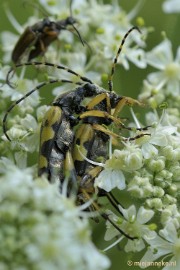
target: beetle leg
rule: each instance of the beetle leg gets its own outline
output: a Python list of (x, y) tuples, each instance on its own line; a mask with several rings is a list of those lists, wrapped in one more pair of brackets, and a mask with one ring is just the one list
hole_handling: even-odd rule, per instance
[(123, 96), (119, 101), (116, 106), (113, 114), (114, 117), (117, 117), (119, 113), (123, 108), (126, 104), (127, 105), (131, 106), (135, 104), (142, 106), (142, 103), (135, 99), (128, 97)]
[(106, 109), (109, 114), (111, 113), (111, 106), (110, 101), (109, 94), (105, 92), (106, 93), (102, 93), (93, 98), (87, 105), (86, 108), (87, 110), (91, 110), (97, 105), (104, 100), (106, 100)]
[(97, 167), (94, 167), (86, 172), (81, 179), (79, 186), (79, 192), (83, 191), (81, 190), (87, 190), (85, 191), (89, 193), (87, 194), (94, 194), (95, 192), (94, 184), (94, 180), (99, 174), (102, 170), (103, 168), (99, 166), (95, 166)]
[(98, 131), (100, 131), (108, 135), (113, 137), (114, 138), (118, 138), (122, 137), (117, 134), (109, 130), (103, 126), (98, 124), (94, 124), (93, 126), (93, 130), (94, 129)]
[(119, 125), (120, 125), (123, 123), (119, 120), (121, 119), (116, 118), (115, 116), (110, 114), (105, 111), (95, 110), (90, 110), (92, 111), (87, 111), (83, 113), (80, 115), (80, 119), (83, 119), (87, 117), (95, 117), (106, 118), (110, 119), (114, 122)]

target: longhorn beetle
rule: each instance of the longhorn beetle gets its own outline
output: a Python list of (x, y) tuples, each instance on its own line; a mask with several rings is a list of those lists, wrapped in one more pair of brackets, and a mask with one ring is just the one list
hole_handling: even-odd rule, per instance
[[(51, 107), (44, 118), (41, 131), (39, 162), (39, 175), (46, 173), (50, 181), (58, 181), (62, 182), (66, 176), (70, 176), (70, 186), (77, 191), (77, 199), (80, 203), (89, 199), (94, 191), (93, 183), (95, 178), (101, 170), (97, 167), (90, 167), (87, 161), (87, 157), (99, 156), (98, 150), (92, 149), (97, 144), (101, 144), (104, 149), (109, 140), (109, 136), (115, 137), (121, 137), (106, 128), (113, 122), (122, 128), (125, 128), (118, 116), (124, 105), (131, 105), (136, 104), (141, 105), (138, 101), (129, 97), (121, 96), (112, 91), (112, 79), (115, 71), (115, 67), (117, 60), (127, 36), (134, 30), (141, 31), (136, 27), (132, 27), (125, 35), (120, 45), (113, 63), (111, 72), (108, 83), (109, 87), (108, 91), (96, 85), (89, 79), (78, 74), (74, 71), (60, 65), (55, 65), (47, 62), (43, 63), (37, 62), (21, 64), (15, 65), (18, 67), (32, 65), (38, 66), (43, 65), (65, 70), (70, 73), (78, 77), (81, 81), (75, 84), (79, 85), (76, 89), (61, 95), (54, 100)], [(18, 104), (34, 92), (38, 90), (48, 83), (52, 84), (60, 81), (72, 83), (72, 81), (62, 80), (49, 80), (51, 81), (42, 83), (28, 93), (23, 97), (10, 106), (5, 115), (3, 121), (3, 127), (4, 133), (8, 140), (10, 139), (6, 131), (6, 122), (9, 112)], [(119, 231), (131, 239), (135, 239), (127, 235), (111, 221), (109, 217), (104, 214), (101, 215), (110, 221)], [(116, 202), (105, 193), (105, 194), (113, 205), (116, 206)], [(90, 100), (85, 106), (82, 102), (89, 96)], [(99, 210), (98, 206), (94, 201), (93, 205), (94, 209)], [(13, 69), (8, 72), (7, 81), (11, 73)]]
[[(28, 26), (24, 31), (17, 42), (13, 50), (12, 55), (12, 61), (16, 64), (18, 63), (25, 52), (29, 51), (28, 60), (29, 61), (38, 56), (45, 53), (49, 45), (58, 38), (59, 35), (62, 30), (68, 30), (67, 27), (71, 25), (76, 32), (79, 38), (84, 46), (84, 42), (79, 32), (75, 26), (73, 25), (78, 21), (71, 16), (70, 16), (66, 18), (67, 19), (56, 21), (52, 21), (47, 18), (44, 19), (38, 22), (31, 26)], [(72, 3), (72, 0), (71, 1), (70, 7)]]

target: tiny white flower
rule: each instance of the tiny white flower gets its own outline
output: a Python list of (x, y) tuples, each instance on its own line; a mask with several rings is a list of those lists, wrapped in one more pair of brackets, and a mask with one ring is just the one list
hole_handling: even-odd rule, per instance
[[(156, 237), (154, 238), (148, 238), (150, 237), (146, 236), (145, 237), (146, 242), (151, 246), (149, 248), (141, 260), (142, 262), (147, 261), (152, 262), (157, 260), (158, 258), (163, 257), (167, 261), (166, 257), (171, 257), (170, 261), (168, 262), (176, 262), (176, 263), (173, 267), (173, 269), (178, 270), (180, 267), (180, 239), (178, 235), (178, 231), (175, 227), (173, 223), (172, 224), (171, 222), (166, 225), (164, 229), (160, 230), (159, 234), (160, 236), (156, 235)], [(172, 269), (172, 266), (166, 266), (162, 269), (164, 270), (168, 270)]]
[[(103, 52), (104, 57), (112, 59), (115, 55), (121, 42), (122, 38), (128, 30), (132, 27), (131, 25), (127, 25), (125, 29), (123, 27), (117, 31), (116, 25), (113, 26), (108, 24), (108, 22), (105, 23), (108, 25), (104, 25), (103, 30), (104, 28), (104, 30), (103, 34), (97, 36), (98, 40), (102, 43), (102, 48), (104, 52), (104, 54)], [(141, 68), (145, 68), (146, 66), (145, 53), (143, 49), (132, 47), (133, 36), (134, 37), (136, 37), (136, 35), (141, 35), (135, 31), (131, 34), (126, 41), (126, 45), (123, 48), (122, 53), (121, 51), (121, 56), (118, 60), (118, 64), (119, 63), (123, 65), (125, 69), (129, 69), (129, 64), (128, 60), (130, 61), (138, 67)], [(116, 34), (113, 39), (109, 39), (108, 37), (113, 35), (113, 34), (116, 30)], [(121, 37), (117, 43), (116, 37)]]
[[(122, 208), (119, 204), (118, 206), (120, 211), (124, 219), (120, 218), (120, 220), (113, 212), (112, 217), (112, 219), (120, 229), (128, 235), (132, 237), (138, 237), (138, 239), (130, 240), (129, 238), (124, 250), (127, 252), (133, 251), (134, 252), (140, 251), (145, 248), (145, 245), (143, 240), (146, 236), (150, 238), (151, 238), (155, 237), (156, 233), (146, 225), (145, 225), (154, 215), (154, 211), (152, 210), (145, 209), (144, 207), (140, 207), (137, 213), (136, 211), (136, 207), (133, 205), (131, 206), (127, 209)], [(109, 241), (110, 240), (115, 237), (119, 235), (119, 233), (107, 220), (107, 230), (105, 236), (105, 240)]]
[(155, 47), (151, 52), (147, 53), (147, 62), (152, 66), (160, 70), (160, 71), (155, 72), (148, 75), (148, 80), (158, 89), (162, 89), (164, 86), (167, 94), (170, 94), (174, 96), (179, 96), (180, 92), (180, 47), (178, 48), (176, 57), (173, 59), (172, 45), (170, 41), (166, 38), (165, 40)]
[(13, 47), (16, 43), (17, 35), (16, 35), (12, 33), (7, 31), (3, 31), (0, 36), (1, 40), (2, 47), (3, 53), (3, 59), (4, 63), (9, 63), (11, 60), (11, 53), (13, 49)]
[(128, 143), (124, 145), (127, 146), (122, 150), (115, 150), (112, 156), (109, 160), (107, 160), (103, 167), (105, 168), (103, 170), (95, 180), (95, 186), (96, 186), (105, 190), (108, 192), (117, 187), (117, 188), (121, 190), (126, 188), (125, 180), (125, 177), (123, 171), (126, 172), (131, 172), (140, 169), (143, 165), (143, 161), (142, 163), (143, 158), (142, 155), (141, 150), (137, 148), (137, 146), (132, 144), (132, 145)]
[(158, 105), (162, 104), (165, 100), (165, 98), (166, 98), (164, 94), (161, 90), (156, 88), (156, 86), (152, 85), (149, 81), (145, 80), (143, 82), (143, 90), (141, 94), (140, 92), (139, 99), (139, 100), (143, 102), (144, 101), (148, 103), (152, 109), (156, 109), (158, 106)]
[(169, 223), (173, 223), (175, 227), (175, 228), (179, 228), (180, 226), (180, 213), (176, 204), (172, 204), (167, 206), (162, 210), (161, 217), (161, 222), (164, 226)]
[[(28, 92), (36, 87), (38, 83), (37, 80), (22, 79), (20, 74), (20, 77), (19, 78), (16, 74), (14, 74), (12, 80), (11, 77), (9, 83), (13, 85), (14, 88), (9, 87), (8, 85), (4, 85), (2, 89), (2, 96), (3, 98), (10, 97), (10, 100), (15, 102), (16, 101), (18, 100), (28, 93)], [(22, 112), (31, 109), (29, 108), (30, 106), (34, 107), (38, 105), (39, 103), (39, 93), (40, 92), (36, 91), (35, 92), (26, 98), (21, 102), (17, 105), (20, 109)], [(24, 72), (22, 69), (22, 77)], [(7, 66), (6, 69), (7, 71)], [(18, 85), (17, 83), (18, 81)]]
[(163, 11), (167, 13), (179, 13), (180, 11), (180, 1), (178, 0), (166, 0), (163, 4)]
[(162, 122), (163, 122), (164, 114), (162, 114), (162, 116), (157, 125), (156, 123), (156, 127), (149, 127), (148, 130), (148, 134), (149, 132), (150, 136), (143, 136), (141, 141), (140, 139), (138, 142), (141, 146), (142, 152), (145, 159), (148, 159), (158, 154), (158, 146), (160, 147), (164, 147), (168, 145), (170, 139), (171, 140), (172, 140), (171, 135), (176, 133), (177, 129), (177, 128), (170, 125), (166, 126), (164, 126)]
[(153, 186), (150, 182), (150, 177), (149, 175), (142, 177), (135, 175), (131, 180), (129, 184), (128, 185), (128, 189), (127, 189), (131, 194), (132, 195), (137, 198), (147, 198), (153, 195)]
[(106, 168), (108, 169), (104, 169), (95, 180), (95, 187), (98, 187), (108, 192), (114, 189), (115, 188), (117, 188), (121, 190), (125, 189), (126, 185), (125, 183), (125, 179), (124, 175), (121, 170), (114, 170), (110, 168)]
[(27, 131), (25, 138), (22, 142), (21, 145), (27, 151), (32, 152), (37, 151), (39, 143), (38, 134), (39, 136), (39, 127), (37, 122), (35, 118), (31, 115), (27, 114), (25, 118), (21, 120), (22, 127)]

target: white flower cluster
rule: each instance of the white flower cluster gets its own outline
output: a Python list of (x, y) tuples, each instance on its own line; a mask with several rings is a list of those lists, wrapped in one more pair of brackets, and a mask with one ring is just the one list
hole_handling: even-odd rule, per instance
[[(155, 261), (161, 257), (176, 261), (175, 270), (180, 268), (180, 211), (179, 207), (180, 197), (180, 77), (180, 46), (176, 50), (175, 57), (173, 45), (164, 32), (163, 40), (149, 51), (145, 50), (145, 38), (151, 28), (145, 27), (143, 18), (136, 18), (141, 7), (146, 2), (142, 0), (128, 13), (124, 11), (117, 0), (111, 0), (107, 5), (100, 1), (92, 0), (88, 1), (74, 0), (72, 4), (72, 14), (77, 20), (78, 29), (85, 43), (84, 47), (75, 35), (69, 31), (62, 31), (59, 38), (61, 42), (59, 51), (58, 44), (50, 45), (45, 55), (46, 61), (56, 64), (62, 64), (87, 77), (100, 86), (106, 82), (112, 66), (112, 60), (115, 56), (123, 36), (132, 26), (131, 20), (135, 19), (143, 35), (135, 31), (128, 36), (117, 63), (122, 65), (125, 69), (129, 69), (131, 63), (142, 69), (150, 67), (150, 71), (144, 80), (142, 90), (138, 98), (146, 106), (140, 109), (143, 116), (138, 119), (131, 107), (130, 116), (124, 121), (120, 131), (112, 125), (120, 139), (111, 150), (108, 158), (104, 164), (96, 163), (104, 168), (95, 180), (95, 187), (111, 193), (115, 188), (117, 192), (118, 211), (114, 212), (106, 206), (106, 212), (120, 230), (130, 237), (125, 244), (124, 248), (125, 252), (138, 252), (144, 250), (145, 254), (141, 261)], [(31, 269), (31, 265), (36, 269), (105, 269), (110, 265), (106, 257), (98, 253), (91, 241), (86, 218), (78, 219), (82, 215), (80, 208), (76, 207), (71, 199), (57, 193), (55, 187), (41, 181), (33, 182), (36, 166), (29, 168), (27, 165), (32, 154), (38, 149), (39, 127), (50, 102), (42, 106), (39, 91), (36, 91), (19, 105), (15, 106), (8, 116), (8, 134), (12, 141), (8, 142), (2, 133), (0, 145), (1, 155), (7, 157), (1, 159), (0, 170), (2, 175), (0, 194), (0, 216), (2, 227), (0, 250), (0, 268), (5, 270), (10, 268), (15, 269)], [(64, 71), (44, 67), (37, 72), (21, 68), (20, 72), (14, 73), (10, 81), (14, 87), (4, 84), (0, 91), (1, 118), (10, 104), (20, 98), (40, 83), (51, 78), (60, 79), (67, 79), (77, 82), (77, 78)], [(60, 20), (70, 16), (69, 1), (47, 0), (36, 0), (49, 14), (50, 20)], [(0, 37), (2, 45), (4, 67), (0, 69), (0, 80), (5, 81), (13, 45), (19, 37), (9, 32), (2, 32)], [(126, 237), (107, 220), (107, 230), (105, 234), (105, 240), (109, 241), (116, 238), (110, 248)], [(7, 15), (9, 19), (21, 34), (26, 26), (35, 24), (41, 17), (35, 8), (34, 15), (28, 19), (25, 25), (20, 27), (11, 12), (7, 10)], [(165, 13), (176, 13), (180, 12), (179, 0), (165, 0), (162, 6)], [(52, 92), (56, 95), (70, 89), (69, 83), (54, 88), (51, 83), (45, 92)], [(120, 204), (122, 193), (126, 196), (129, 207), (125, 208)], [(171, 269), (165, 266), (164, 270)]]
[(50, 185), (46, 179), (33, 180), (32, 175), (32, 171), (29, 169), (20, 170), (8, 160), (4, 158), (0, 162), (1, 167), (0, 190), (0, 259), (0, 270), (19, 269), (52, 270), (65, 269), (63, 270), (76, 269), (106, 269), (110, 264), (109, 260), (96, 249), (91, 240), (91, 235), (87, 219), (82, 217), (81, 209), (75, 206), (74, 200), (58, 193), (57, 185)]

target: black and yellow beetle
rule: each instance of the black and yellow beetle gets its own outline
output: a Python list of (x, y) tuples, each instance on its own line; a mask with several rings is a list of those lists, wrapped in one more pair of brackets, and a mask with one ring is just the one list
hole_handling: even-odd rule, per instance
[[(79, 139), (79, 149), (81, 149), (84, 155), (93, 159), (94, 160), (100, 156), (106, 159), (107, 157), (106, 144), (109, 139), (108, 135), (114, 135), (112, 132), (105, 129), (102, 132), (101, 126), (97, 124), (93, 125), (94, 121), (108, 124), (112, 120), (110, 115), (106, 114), (106, 117), (102, 117), (106, 111), (98, 111), (101, 117), (92, 115), (94, 111), (88, 111), (92, 116), (85, 117), (87, 106), (83, 106), (81, 103), (85, 98), (90, 97), (95, 101), (96, 97), (103, 95), (104, 97), (105, 90), (100, 88), (93, 84), (87, 83), (84, 86), (80, 86), (70, 93), (61, 95), (53, 102), (52, 106), (44, 117), (41, 129), (39, 161), (39, 176), (45, 173), (51, 182), (60, 182), (60, 190), (64, 181), (68, 180), (68, 194), (76, 194), (76, 203), (81, 205), (89, 201), (95, 193), (94, 181), (102, 169), (101, 167), (93, 166), (84, 159), (82, 155), (75, 155), (80, 152), (76, 147)], [(107, 220), (123, 235), (132, 240), (135, 238), (128, 235), (115, 224), (108, 215), (101, 211), (97, 201), (92, 201), (88, 208), (91, 211), (100, 211), (101, 216), (106, 220)], [(103, 190), (98, 190), (97, 197), (102, 196), (106, 196), (112, 205), (119, 211), (116, 201), (111, 193), (107, 193)], [(129, 104), (133, 104), (133, 100), (126, 97), (117, 97), (117, 102), (125, 99)], [(82, 117), (84, 123), (80, 122)], [(115, 96), (113, 94), (113, 103), (114, 101)], [(99, 107), (103, 108), (102, 103)], [(81, 114), (77, 118), (75, 116)], [(90, 123), (85, 123), (87, 121)]]
[[(87, 201), (94, 191), (94, 180), (101, 170), (101, 169), (89, 163), (87, 159), (101, 156), (106, 159), (106, 148), (109, 141), (109, 136), (116, 137), (120, 137), (107, 128), (112, 122), (123, 128), (124, 126), (118, 116), (124, 105), (140, 104), (138, 101), (128, 97), (118, 95), (112, 91), (112, 79), (114, 72), (117, 59), (121, 51), (126, 38), (130, 32), (135, 29), (139, 31), (137, 27), (132, 27), (125, 35), (122, 41), (114, 61), (109, 81), (109, 91), (99, 87), (87, 78), (81, 76), (72, 70), (60, 65), (54, 65), (50, 63), (46, 63), (35, 62), (15, 65), (16, 67), (32, 65), (38, 66), (41, 65), (49, 66), (64, 70), (78, 77), (81, 81), (76, 89), (57, 97), (45, 117), (42, 124), (40, 143), (39, 165), (38, 174), (41, 175), (46, 172), (49, 181), (58, 181), (63, 182), (65, 178), (70, 179), (70, 187), (77, 192), (77, 200), (81, 201)], [(7, 111), (3, 120), (3, 130), (8, 140), (10, 140), (6, 131), (6, 122), (8, 113), (19, 103), (34, 92), (48, 83), (41, 84), (37, 87), (29, 92), (22, 98), (14, 103)], [(87, 97), (91, 100), (84, 105), (84, 101)], [(50, 80), (49, 83), (59, 82), (59, 80)], [(13, 69), (8, 72), (7, 81), (11, 73)], [(94, 207), (97, 211), (98, 206), (94, 203)], [(65, 80), (60, 80), (64, 82), (72, 82)], [(102, 154), (98, 153), (101, 148)], [(102, 147), (95, 149), (99, 145)], [(119, 229), (121, 233), (125, 234)], [(107, 216), (106, 219), (110, 220)]]
[[(28, 61), (30, 61), (34, 58), (40, 55), (44, 55), (44, 54), (51, 43), (57, 39), (59, 35), (62, 30), (68, 30), (68, 26), (70, 26), (76, 31), (77, 35), (84, 46), (84, 42), (79, 32), (75, 26), (73, 25), (78, 22), (71, 16), (70, 16), (66, 18), (67, 19), (56, 21), (52, 21), (48, 18), (45, 18), (31, 26), (28, 26), (24, 31), (17, 42), (14, 48), (11, 56), (12, 60), (15, 64), (19, 63), (23, 55), (27, 52), (28, 54)], [(72, 0), (70, 5), (71, 7), (72, 2)]]

